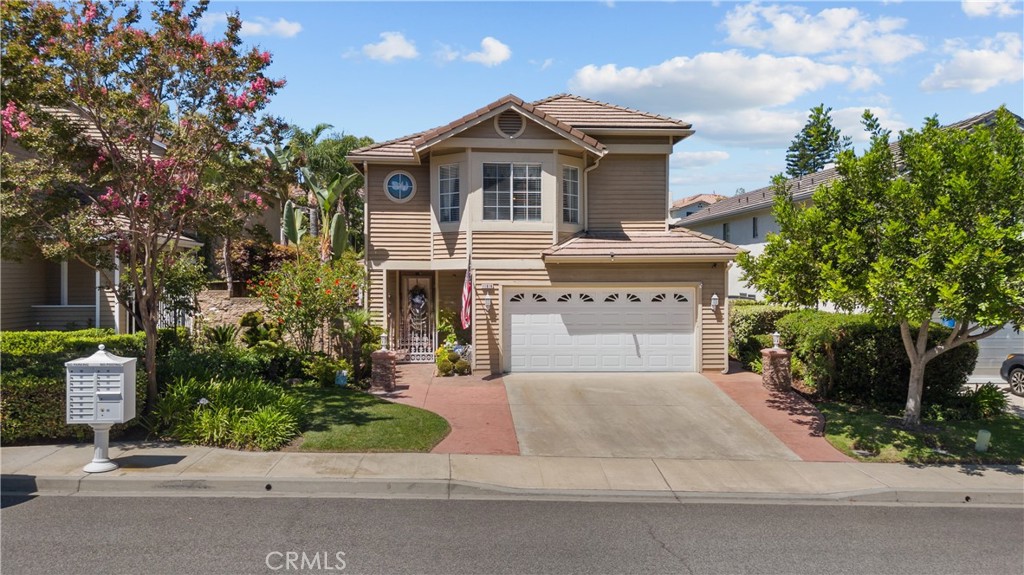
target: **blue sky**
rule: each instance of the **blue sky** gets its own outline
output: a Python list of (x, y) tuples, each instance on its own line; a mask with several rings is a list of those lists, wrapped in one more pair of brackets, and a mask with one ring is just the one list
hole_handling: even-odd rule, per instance
[(861, 144), (860, 113), (868, 107), (893, 131), (920, 126), (924, 117), (934, 115), (947, 124), (1005, 104), (1017, 114), (1024, 112), (1023, 3), (1006, 0), (993, 2), (812, 2), (808, 3), (652, 2), (257, 2), (213, 2), (205, 25), (212, 35), (223, 26), (217, 14), (237, 9), (242, 15), (244, 40), (273, 52), (272, 74), (288, 81), (268, 111), (306, 128), (324, 121), (347, 133), (384, 140), (442, 125), (510, 93), (530, 101), (565, 92), (680, 118), (693, 124), (697, 134), (676, 145), (669, 187), (674, 198), (711, 191), (731, 196), (739, 187), (751, 190), (768, 184), (771, 176), (784, 170), (785, 149), (805, 122), (808, 109), (820, 103), (832, 107), (835, 124)]

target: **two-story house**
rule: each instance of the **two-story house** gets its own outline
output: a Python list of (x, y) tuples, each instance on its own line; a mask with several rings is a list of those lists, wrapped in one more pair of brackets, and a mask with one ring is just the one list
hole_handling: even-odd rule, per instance
[(687, 230), (670, 230), (667, 223), (669, 157), (675, 144), (693, 134), (690, 123), (571, 95), (558, 95), (528, 104), (512, 94), (441, 127), (353, 151), (347, 158), (364, 174), (366, 183), (365, 228), (369, 294), (366, 304), (376, 321), (387, 329), (390, 346), (404, 352), (409, 361), (432, 361), (439, 309), (458, 310), (468, 268), (473, 292), (471, 331), (474, 369), (495, 373), (525, 371), (694, 371), (726, 368), (726, 272), (738, 249), (729, 243)]
[[(753, 255), (761, 255), (767, 242), (767, 234), (778, 233), (779, 227), (771, 213), (775, 195), (773, 187), (769, 186), (721, 200), (679, 220), (673, 224), (711, 236), (739, 246)], [(1024, 352), (1024, 332), (1017, 332), (1008, 327), (978, 342), (979, 356), (972, 380), (977, 381), (998, 380), (999, 367), (1008, 354)], [(821, 171), (788, 181), (787, 185), (792, 193), (793, 201), (802, 203), (810, 201), (815, 190), (840, 176), (834, 167), (829, 167)], [(727, 292), (730, 298), (761, 299), (761, 294), (741, 280), (743, 271), (738, 265), (730, 268)], [(980, 125), (989, 125), (995, 119), (995, 109), (988, 112), (951, 124), (946, 127), (967, 130)], [(1018, 123), (1024, 130), (1024, 119), (1018, 118)], [(898, 143), (893, 142), (894, 150), (898, 149)]]

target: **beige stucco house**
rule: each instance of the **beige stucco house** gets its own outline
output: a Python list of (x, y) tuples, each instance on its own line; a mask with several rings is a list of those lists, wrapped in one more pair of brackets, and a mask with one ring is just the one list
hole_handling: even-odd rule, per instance
[(364, 174), (366, 183), (365, 229), (370, 290), (365, 302), (377, 322), (386, 328), (390, 345), (412, 361), (432, 361), (439, 310), (458, 310), (468, 268), (473, 288), (471, 331), (474, 369), (495, 373), (529, 371), (688, 371), (726, 369), (727, 270), (738, 249), (733, 245), (695, 232), (668, 228), (668, 163), (674, 145), (694, 133), (690, 123), (571, 95), (559, 95), (530, 103), (509, 95), (443, 126), (353, 151), (347, 158)]

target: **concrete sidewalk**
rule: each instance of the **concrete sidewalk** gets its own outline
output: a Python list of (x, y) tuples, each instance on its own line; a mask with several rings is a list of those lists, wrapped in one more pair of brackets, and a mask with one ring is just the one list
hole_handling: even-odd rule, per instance
[(381, 497), (463, 499), (528, 498), (661, 501), (730, 500), (784, 500), (900, 503), (1024, 505), (1024, 469), (1020, 466), (925, 466), (848, 462), (680, 460), (653, 458), (583, 458), (442, 454), (373, 454), (250, 452), (145, 442), (112, 444), (109, 456), (122, 467), (109, 473), (85, 474), (81, 468), (92, 458), (91, 444), (5, 447), (0, 450), (3, 493), (119, 495)]

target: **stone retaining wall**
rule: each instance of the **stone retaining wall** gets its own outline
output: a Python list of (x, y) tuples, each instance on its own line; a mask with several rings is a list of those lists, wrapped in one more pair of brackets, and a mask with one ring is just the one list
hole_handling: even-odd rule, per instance
[(265, 309), (261, 301), (257, 298), (241, 297), (229, 298), (227, 290), (203, 290), (198, 296), (203, 326), (216, 326), (229, 324), (238, 325), (242, 316), (249, 311), (259, 311), (265, 313)]

